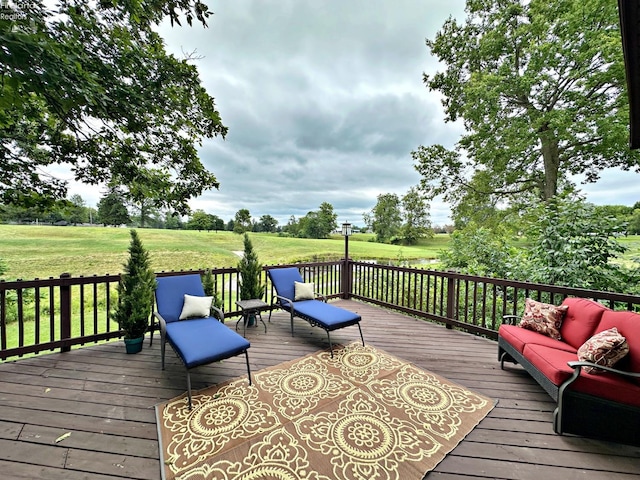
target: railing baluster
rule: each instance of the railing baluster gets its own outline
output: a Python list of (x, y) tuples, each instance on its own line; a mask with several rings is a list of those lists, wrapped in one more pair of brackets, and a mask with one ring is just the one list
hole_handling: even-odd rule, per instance
[(93, 319), (93, 333), (94, 335), (98, 333), (98, 283), (93, 283)]
[[(49, 290), (49, 341), (52, 342), (55, 340), (55, 333), (56, 329), (55, 320), (55, 294), (54, 285), (50, 285)], [(53, 348), (50, 349), (53, 351)]]
[[(521, 314), (522, 300), (527, 296), (555, 303), (569, 296), (579, 296), (598, 300), (611, 307), (640, 311), (640, 296), (584, 290), (437, 271), (350, 261), (347, 270), (351, 297), (402, 311), (423, 318), (437, 321), (495, 338), (503, 314)], [(77, 277), (62, 274), (59, 278), (20, 280), (14, 282), (0, 281), (0, 359), (47, 350), (67, 349), (72, 346), (118, 338), (122, 333), (111, 325), (109, 314), (117, 297), (111, 290), (121, 278), (117, 275)], [(343, 260), (330, 262), (314, 262), (294, 265), (302, 270), (303, 277), (315, 281), (319, 292), (329, 298), (339, 298), (343, 292)], [(236, 267), (212, 269), (215, 290), (227, 315), (232, 317), (238, 314), (234, 301), (239, 295), (238, 272)], [(263, 275), (265, 284), (269, 286), (267, 269), (293, 265), (264, 266)], [(185, 272), (161, 272), (156, 275), (180, 275), (204, 271), (198, 270)], [(72, 311), (73, 297), (78, 294), (79, 312)], [(89, 307), (92, 311), (93, 327), (86, 325)], [(273, 294), (272, 286), (265, 292), (269, 304)], [(35, 322), (34, 329), (27, 328), (27, 322)], [(34, 332), (33, 338), (25, 332)]]
[(40, 286), (35, 286), (34, 289), (34, 314), (35, 330), (34, 328), (35, 334), (35, 343), (38, 344), (40, 343), (41, 328), (40, 323)]
[(24, 308), (23, 289), (21, 288), (16, 291), (17, 312), (18, 328), (18, 346), (20, 347), (24, 346)]
[(85, 327), (85, 310), (84, 312), (85, 304), (85, 293), (84, 284), (80, 284), (79, 289), (79, 299), (80, 306), (79, 304), (80, 322), (80, 336), (86, 336)]
[[(7, 330), (6, 326), (7, 318), (7, 300), (6, 291), (2, 290), (0, 293), (0, 349), (5, 352), (7, 348)], [(4, 360), (7, 356), (0, 356)], [(0, 284), (4, 283), (4, 281), (0, 281)]]

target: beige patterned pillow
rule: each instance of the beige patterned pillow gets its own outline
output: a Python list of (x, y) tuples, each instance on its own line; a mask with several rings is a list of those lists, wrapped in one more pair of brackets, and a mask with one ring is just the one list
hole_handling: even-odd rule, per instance
[[(588, 361), (602, 366), (612, 367), (621, 359), (629, 353), (629, 347), (626, 338), (619, 333), (616, 327), (614, 327), (594, 335), (579, 348), (577, 353), (579, 361)], [(586, 373), (599, 374), (601, 370), (591, 367), (583, 367)]]
[(563, 319), (569, 306), (557, 306), (540, 302), (527, 298), (525, 302), (525, 310), (519, 326), (548, 336), (557, 340), (561, 340), (560, 329)]
[(311, 300), (315, 298), (314, 291), (314, 283), (305, 283), (294, 281), (294, 301)]

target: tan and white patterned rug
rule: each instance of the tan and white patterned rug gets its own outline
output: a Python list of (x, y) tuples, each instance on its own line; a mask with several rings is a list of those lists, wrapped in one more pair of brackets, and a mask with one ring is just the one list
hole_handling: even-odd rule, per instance
[(373, 347), (355, 343), (334, 348), (334, 358), (324, 351), (268, 368), (253, 374), (253, 385), (244, 377), (202, 390), (193, 395), (193, 409), (189, 412), (185, 395), (156, 406), (163, 479), (254, 480), (418, 480), (435, 467), (494, 407), (493, 401)]

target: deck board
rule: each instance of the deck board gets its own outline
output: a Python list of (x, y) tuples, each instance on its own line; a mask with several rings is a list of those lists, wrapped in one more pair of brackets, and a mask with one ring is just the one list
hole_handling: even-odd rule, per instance
[[(184, 369), (171, 350), (167, 349), (167, 369), (160, 370), (159, 337), (156, 333), (152, 347), (147, 340), (143, 353), (126, 356), (121, 340), (60, 353), (52, 353), (0, 364), (0, 470), (6, 479), (160, 479), (160, 468), (154, 405), (183, 393), (186, 387)], [(570, 436), (557, 436), (552, 429), (553, 401), (535, 381), (517, 365), (500, 370), (496, 342), (358, 302), (340, 301), (335, 304), (360, 312), (363, 318), (362, 327), (366, 342), (499, 401), (495, 409), (426, 478), (430, 479), (457, 480), (470, 477), (533, 480), (544, 478), (582, 479), (631, 479), (640, 476), (640, 448)], [(275, 313), (265, 335), (263, 327), (248, 330), (247, 337), (251, 342), (250, 363), (253, 372), (328, 347), (324, 332), (296, 319), (295, 336), (291, 336), (288, 315)], [(193, 388), (197, 389), (247, 374), (243, 356), (202, 367), (192, 373)], [(360, 340), (357, 328), (347, 328), (331, 333), (335, 344)], [(71, 434), (55, 443), (65, 433)], [(235, 325), (233, 317), (228, 324)]]

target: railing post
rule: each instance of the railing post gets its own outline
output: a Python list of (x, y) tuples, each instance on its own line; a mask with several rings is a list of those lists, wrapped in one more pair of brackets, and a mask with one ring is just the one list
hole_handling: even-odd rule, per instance
[(345, 241), (345, 246), (344, 261), (342, 271), (342, 299), (349, 299), (351, 294), (350, 279), (349, 254), (349, 237), (351, 234), (351, 225), (346, 222), (343, 226), (343, 234)]
[(348, 260), (346, 257), (343, 261), (342, 268), (342, 285), (341, 287), (342, 293), (341, 297), (344, 299), (348, 299), (349, 297), (348, 286)]
[[(60, 288), (60, 334), (61, 340), (63, 340), (71, 338), (71, 287), (69, 283), (62, 281)], [(64, 273), (59, 276), (62, 280), (71, 278), (70, 273)], [(67, 352), (71, 350), (71, 345), (67, 346), (63, 346), (61, 349), (62, 352)]]
[[(456, 293), (455, 280), (453, 277), (447, 277), (447, 296), (446, 315), (447, 319), (456, 320), (457, 318), (455, 306)], [(446, 329), (453, 329), (452, 324), (448, 323), (446, 325)]]

